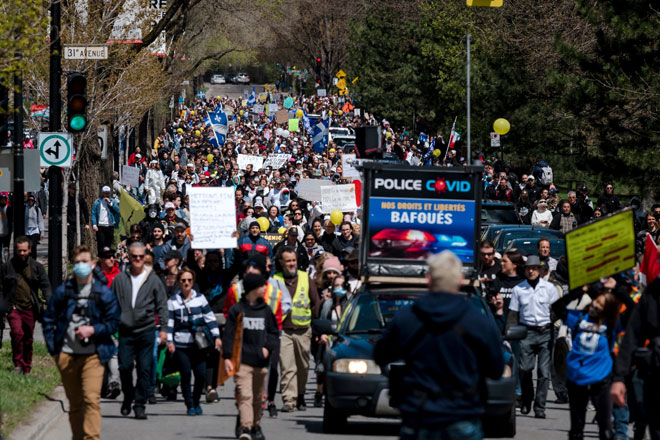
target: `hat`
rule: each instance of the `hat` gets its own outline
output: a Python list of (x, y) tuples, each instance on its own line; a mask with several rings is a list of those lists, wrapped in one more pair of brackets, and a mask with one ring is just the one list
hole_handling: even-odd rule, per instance
[(547, 204), (547, 201), (544, 199), (542, 199), (538, 201), (538, 204), (544, 203), (542, 204)]
[(165, 226), (161, 223), (154, 223), (153, 227), (152, 225), (152, 230), (157, 228), (162, 230), (164, 233), (165, 229)]
[(243, 267), (245, 271), (249, 266), (253, 266), (259, 270), (263, 274), (265, 274), (267, 270), (266, 267), (267, 263), (266, 256), (260, 252), (254, 251), (249, 251), (246, 257), (243, 261)]
[(180, 222), (176, 224), (174, 228), (175, 229), (181, 228), (186, 229), (187, 227), (184, 223)]
[(103, 247), (101, 251), (99, 251), (99, 258), (109, 258), (114, 256), (115, 254), (115, 249), (114, 251), (111, 247), (105, 246), (107, 247)]
[(187, 167), (189, 167), (194, 168), (194, 164), (192, 163), (187, 163)]
[(109, 193), (111, 192), (111, 188), (107, 185), (102, 187), (102, 192), (105, 193)]
[(163, 258), (166, 262), (168, 260), (175, 259), (182, 260), (182, 254), (177, 250), (169, 250), (163, 257)]
[(554, 188), (553, 188), (549, 190), (549, 194), (551, 195), (555, 195), (557, 194), (557, 190)]
[(267, 281), (265, 277), (257, 274), (250, 273), (245, 276), (243, 280), (244, 293), (242, 294), (246, 295), (252, 291), (261, 287), (265, 285)]
[(173, 202), (169, 202), (165, 203), (165, 207), (166, 211), (168, 209), (174, 209), (176, 208)]
[(254, 205), (255, 210), (257, 207), (264, 208), (264, 204), (260, 201), (257, 201)]
[(581, 186), (579, 190), (582, 192), (582, 191), (587, 192), (588, 192), (588, 190), (587, 186), (583, 185), (584, 186)]
[(140, 159), (142, 158), (142, 155), (138, 153), (135, 155), (135, 158)]
[(337, 167), (336, 172), (338, 173), (342, 173), (342, 171), (343, 171), (341, 167)]
[(338, 258), (334, 256), (327, 258), (323, 264), (322, 268), (322, 272), (324, 273), (330, 271), (334, 271), (338, 273), (339, 274), (341, 274), (341, 269), (340, 262)]
[(541, 266), (541, 262), (539, 256), (537, 255), (528, 255), (525, 263), (525, 267), (536, 266)]
[(529, 175), (528, 178), (528, 180), (535, 180), (535, 177), (533, 175)]
[(256, 220), (249, 223), (249, 229), (250, 229), (255, 226), (260, 228), (260, 225), (259, 224)]
[(288, 230), (288, 234), (293, 236), (297, 236), (298, 234), (298, 229), (296, 227), (292, 227)]
[(157, 164), (158, 163), (157, 160), (153, 159), (155, 160), (151, 160), (150, 163), (151, 164)]

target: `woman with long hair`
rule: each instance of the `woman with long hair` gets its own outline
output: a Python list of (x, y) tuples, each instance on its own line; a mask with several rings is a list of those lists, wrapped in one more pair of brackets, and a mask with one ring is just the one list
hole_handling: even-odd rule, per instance
[[(168, 299), (167, 346), (168, 350), (178, 364), (181, 377), (181, 389), (187, 409), (187, 415), (201, 415), (202, 411), (199, 402), (205, 384), (206, 374), (206, 348), (200, 348), (196, 342), (195, 334), (198, 328), (205, 328), (204, 333), (211, 336), (212, 340), (208, 340), (209, 348), (220, 350), (222, 345), (215, 316), (204, 295), (192, 289), (195, 282), (195, 272), (185, 267), (178, 272), (177, 279), (180, 289)], [(191, 394), (191, 373), (195, 375), (194, 388)]]
[(592, 297), (591, 303), (582, 310), (567, 310), (566, 305), (583, 294), (582, 288), (562, 297), (552, 305), (552, 310), (558, 319), (562, 319), (571, 332), (572, 347), (567, 356), (566, 372), (571, 424), (568, 440), (583, 440), (587, 404), (591, 400), (596, 408), (596, 417), (599, 427), (599, 439), (608, 440), (613, 437), (612, 414), (612, 402), (609, 394), (613, 364), (613, 353), (615, 338), (620, 325), (618, 321), (622, 303), (629, 303), (628, 290), (622, 286), (612, 289), (616, 283), (610, 278)]

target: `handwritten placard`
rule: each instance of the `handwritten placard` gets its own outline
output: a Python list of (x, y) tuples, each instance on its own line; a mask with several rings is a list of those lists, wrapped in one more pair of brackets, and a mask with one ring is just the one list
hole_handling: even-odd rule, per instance
[(192, 249), (210, 249), (233, 248), (237, 246), (237, 239), (233, 235), (236, 230), (236, 218), (234, 189), (223, 187), (188, 187), (191, 228), (191, 233), (194, 239), (192, 243)]
[(327, 180), (315, 179), (301, 179), (298, 185), (298, 195), (299, 197), (308, 201), (322, 201), (322, 187), (332, 185), (331, 181)]
[(346, 184), (344, 185), (325, 186), (321, 187), (321, 196), (322, 208), (325, 213), (329, 213), (335, 210), (339, 210), (343, 212), (349, 212), (356, 211), (357, 207), (355, 193), (355, 184)]
[(260, 156), (256, 156), (241, 154), (239, 154), (237, 160), (238, 165), (241, 170), (245, 170), (248, 164), (250, 164), (253, 166), (253, 170), (260, 170), (263, 166), (264, 158)]
[(274, 169), (278, 169), (283, 167), (288, 163), (292, 156), (291, 154), (270, 154), (264, 162), (263, 165), (264, 168), (270, 166)]
[(122, 176), (121, 183), (125, 185), (130, 185), (133, 187), (139, 187), (139, 169), (136, 167), (124, 165), (122, 167)]
[(275, 122), (278, 124), (287, 124), (289, 119), (288, 111), (284, 110), (278, 110), (275, 114)]
[(355, 154), (344, 154), (342, 157), (342, 176), (347, 179), (353, 180), (357, 179), (361, 179), (360, 173), (355, 167), (356, 163), (357, 165), (356, 159), (357, 159)]

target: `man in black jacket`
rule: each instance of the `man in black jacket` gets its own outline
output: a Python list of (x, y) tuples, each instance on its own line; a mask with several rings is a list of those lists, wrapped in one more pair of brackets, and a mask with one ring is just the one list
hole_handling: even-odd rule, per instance
[(232, 360), (232, 356), (235, 350), (234, 344), (237, 325), (242, 325), (242, 335), (240, 351), (240, 367), (234, 376), (236, 385), (236, 396), (241, 427), (241, 434), (239, 439), (245, 440), (260, 439), (264, 438), (260, 425), (262, 400), (266, 385), (270, 355), (279, 347), (279, 333), (276, 321), (272, 311), (263, 299), (267, 280), (262, 275), (248, 273), (243, 280), (244, 293), (240, 301), (232, 306), (229, 311), (223, 341), (223, 355), (226, 374), (233, 371), (235, 367)]
[(660, 396), (658, 392), (660, 388), (660, 279), (656, 278), (648, 285), (636, 307), (632, 311), (627, 323), (624, 336), (615, 361), (611, 394), (614, 403), (619, 406), (625, 406), (626, 387), (624, 382), (625, 378), (631, 371), (633, 364), (633, 355), (636, 349), (644, 346), (646, 340), (651, 340), (648, 349), (650, 353), (649, 365), (635, 365), (644, 378), (644, 407), (648, 418), (651, 440), (660, 440), (660, 420), (657, 416), (660, 412)]
[(397, 314), (374, 348), (374, 359), (381, 367), (400, 359), (405, 359), (406, 365), (401, 387), (403, 392), (400, 408), (402, 418), (401, 439), (444, 438), (443, 434), (459, 430), (468, 438), (482, 438), (480, 418), (484, 410), (480, 397), (480, 389), (486, 377), (494, 379), (500, 377), (504, 369), (504, 364), (499, 333), (492, 320), (483, 315), (471, 305), (466, 297), (458, 291), (462, 278), (460, 260), (449, 250), (429, 258), (429, 284), (430, 294), (420, 299), (412, 307)]
[[(152, 374), (156, 324), (155, 318), (158, 317), (161, 328), (159, 335), (160, 344), (165, 344), (168, 333), (164, 330), (168, 319), (167, 299), (164, 285), (156, 275), (145, 267), (144, 262), (146, 247), (140, 242), (134, 242), (129, 247), (130, 266), (128, 270), (116, 275), (111, 287), (117, 298), (121, 310), (119, 332), (119, 367), (124, 399), (120, 413), (126, 417), (131, 411), (131, 403), (135, 402), (133, 408), (136, 419), (146, 419), (145, 407)], [(134, 387), (132, 373), (135, 362), (137, 369), (137, 383)]]
[[(35, 321), (41, 320), (41, 312), (51, 296), (51, 287), (44, 267), (31, 256), (31, 242), (26, 236), (20, 236), (15, 239), (14, 250), (14, 255), (9, 262), (3, 264), (0, 270), (0, 293), (9, 311), (7, 317), (10, 328), (13, 361), (15, 366), (14, 373), (21, 374), (28, 374), (31, 370), (33, 336)], [(42, 295), (37, 294), (40, 289)]]

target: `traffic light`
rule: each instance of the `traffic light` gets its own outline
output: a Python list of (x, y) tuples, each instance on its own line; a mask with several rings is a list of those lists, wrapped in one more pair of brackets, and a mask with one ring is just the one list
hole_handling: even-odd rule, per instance
[(4, 147), (8, 144), (9, 118), (9, 92), (7, 87), (0, 85), (0, 147)]
[(85, 74), (78, 72), (70, 72), (67, 77), (67, 101), (68, 131), (74, 133), (82, 132), (88, 126), (87, 115), (87, 105), (88, 105), (86, 89), (87, 89), (87, 80)]
[(319, 77), (321, 74), (321, 64), (322, 60), (321, 57), (317, 57), (316, 60), (316, 73)]

